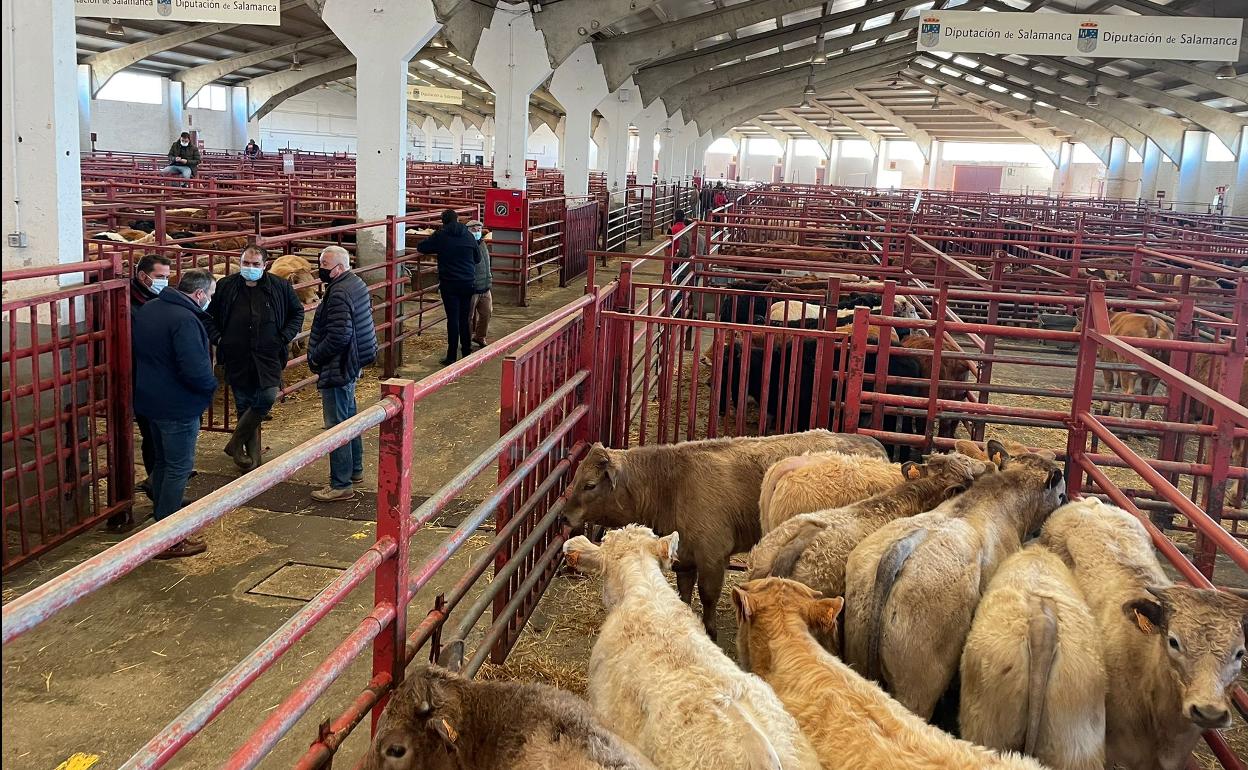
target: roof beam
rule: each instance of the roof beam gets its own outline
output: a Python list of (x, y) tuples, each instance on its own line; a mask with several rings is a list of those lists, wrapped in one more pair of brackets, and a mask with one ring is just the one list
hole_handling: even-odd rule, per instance
[(330, 32), (259, 50), (184, 70), (172, 75), (171, 79), (182, 83), (184, 105), (189, 103), (202, 88), (228, 74), (294, 53), (295, 51), (326, 43), (337, 41), (337, 37)]
[(882, 138), (877, 132), (847, 115), (816, 100), (812, 103), (814, 107), (822, 111), (830, 117), (846, 126), (858, 134), (869, 143), (875, 153), (879, 154)]
[(929, 133), (879, 102), (867, 96), (853, 87), (845, 91), (849, 96), (875, 114), (898, 128), (912, 141), (917, 145), (925, 161), (930, 160), (933, 139)]
[(795, 113), (788, 109), (780, 109), (775, 112), (785, 119), (794, 124), (822, 146), (826, 146), (833, 138), (831, 133), (803, 117)]
[(782, 145), (782, 147), (786, 147), (791, 138), (788, 134), (757, 118), (747, 121), (747, 125), (753, 126), (762, 130)]
[(1233, 98), (1248, 105), (1248, 86), (1242, 77), (1230, 79), (1218, 79), (1211, 73), (1184, 62), (1178, 61), (1141, 59), (1139, 60), (1128, 60), (1183, 79), (1188, 82), (1219, 94)]
[[(151, 56), (245, 25), (233, 23), (214, 23), (210, 24), (192, 24), (182, 29), (92, 55), (83, 62), (91, 68), (91, 92), (93, 99), (114, 74)], [(285, 12), (304, 5), (305, 0), (284, 0), (280, 11)]]
[(699, 41), (729, 29), (738, 29), (782, 15), (821, 5), (811, 0), (754, 0), (692, 16), (672, 23), (594, 42), (597, 59), (603, 66), (609, 89), (615, 90), (643, 64), (680, 52), (689, 50)]
[(575, 2), (551, 3), (545, 6), (542, 13), (534, 15), (535, 28), (544, 35), (550, 67), (554, 69), (564, 62), (582, 43), (592, 42), (594, 33), (636, 12), (655, 7), (655, 0), (579, 0)]
[(286, 99), (320, 85), (349, 76), (355, 72), (354, 56), (344, 56), (307, 65), (301, 71), (282, 71), (254, 78), (244, 83), (248, 90), (248, 119), (260, 119), (264, 117)]
[(928, 91), (996, 124), (1007, 128), (1041, 148), (1055, 166), (1060, 164), (1061, 145), (1063, 140), (1049, 132), (1038, 128), (1028, 123), (1007, 117), (988, 107), (965, 97), (954, 93), (943, 86), (928, 84), (916, 78), (903, 74), (902, 78), (908, 83)]

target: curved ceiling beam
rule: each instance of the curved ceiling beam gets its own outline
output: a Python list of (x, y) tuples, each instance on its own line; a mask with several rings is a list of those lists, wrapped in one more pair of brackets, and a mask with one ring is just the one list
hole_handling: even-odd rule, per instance
[(1218, 94), (1235, 99), (1248, 105), (1248, 84), (1242, 76), (1230, 79), (1217, 79), (1213, 74), (1182, 61), (1137, 59), (1131, 61), (1185, 80), (1190, 83)]
[(848, 88), (845, 92), (853, 99), (879, 117), (891, 123), (900, 130), (912, 141), (917, 145), (925, 161), (930, 161), (933, 138), (926, 130), (920, 128), (899, 114), (862, 93), (855, 88)]
[(248, 119), (260, 120), (287, 99), (316, 87), (352, 75), (355, 70), (355, 65), (353, 60), (345, 66), (334, 69), (315, 69), (308, 67), (298, 72), (284, 72), (267, 75), (245, 82), (248, 89)]
[(788, 109), (778, 109), (776, 113), (802, 130), (811, 138), (824, 147), (834, 138), (831, 133)]
[(600, 30), (635, 13), (642, 11), (655, 5), (656, 0), (577, 0), (577, 2), (552, 3), (544, 7), (543, 11), (535, 16), (535, 26), (545, 37), (548, 59), (552, 69), (557, 68), (583, 43), (593, 41), (593, 35)]
[[(84, 60), (91, 70), (91, 94), (94, 98), (113, 75), (130, 66), (157, 54), (225, 32), (243, 25), (235, 23), (214, 23), (210, 24), (192, 24), (182, 29), (92, 55)], [(280, 8), (282, 12), (304, 5), (304, 0), (285, 0)]]
[(877, 132), (854, 119), (816, 100), (812, 106), (822, 111), (830, 117), (851, 129), (869, 143), (873, 151), (878, 155), (882, 138)]
[(822, 5), (811, 0), (754, 0), (703, 13), (656, 27), (593, 42), (597, 59), (603, 66), (610, 90), (615, 90), (636, 71), (640, 65), (680, 52), (691, 50), (694, 44), (711, 36), (777, 18), (790, 13)]
[(919, 79), (903, 74), (902, 78), (908, 83), (937, 95), (977, 115), (1013, 131), (1042, 149), (1055, 166), (1060, 165), (1060, 158), (1062, 139), (1049, 132), (1038, 128), (1028, 123), (1011, 119), (984, 105), (950, 91), (943, 86), (929, 84)]
[(745, 124), (758, 128), (766, 133), (774, 139), (785, 148), (792, 137), (788, 134), (765, 122), (756, 117), (749, 120)]
[(205, 86), (231, 73), (291, 54), (298, 50), (338, 40), (331, 31), (330, 33), (310, 37), (217, 61), (184, 70), (172, 75), (171, 79), (183, 83), (183, 100), (185, 106)]

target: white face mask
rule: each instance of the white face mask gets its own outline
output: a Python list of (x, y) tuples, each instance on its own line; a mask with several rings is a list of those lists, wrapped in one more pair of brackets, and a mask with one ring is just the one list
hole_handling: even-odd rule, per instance
[(211, 303), (211, 296), (207, 296), (203, 301), (200, 306), (202, 310), (206, 311)]
[(158, 294), (165, 288), (167, 287), (169, 282), (168, 278), (156, 278), (154, 277), (150, 279), (151, 282), (150, 289), (153, 293)]
[(184, 147), (189, 145), (189, 142), (186, 140), (179, 140), (179, 144)]

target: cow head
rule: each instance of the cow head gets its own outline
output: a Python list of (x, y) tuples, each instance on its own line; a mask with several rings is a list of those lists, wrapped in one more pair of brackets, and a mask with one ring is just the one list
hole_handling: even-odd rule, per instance
[(738, 662), (743, 669), (765, 677), (771, 668), (770, 639), (787, 631), (787, 618), (799, 617), (824, 649), (836, 650), (837, 618), (843, 606), (843, 599), (839, 597), (824, 599), (821, 594), (805, 585), (789, 579), (770, 577), (746, 582), (732, 589), (731, 593), (738, 624), (736, 639), (738, 650)]
[(611, 450), (598, 443), (594, 443), (580, 464), (572, 480), (567, 500), (564, 507), (564, 515), (575, 530), (587, 522), (618, 525), (628, 523), (625, 502), (628, 493), (623, 487), (624, 475), (623, 450)]
[(1222, 592), (1179, 586), (1147, 588), (1152, 598), (1138, 598), (1125, 603), (1122, 608), (1130, 623), (1142, 633), (1155, 637), (1156, 643), (1162, 647), (1172, 675), (1180, 690), (1182, 717), (1202, 729), (1217, 729), (1229, 727), (1231, 723), (1231, 707), (1229, 691), (1240, 671), (1245, 652), (1245, 623), (1248, 619), (1248, 601)]
[(656, 562), (661, 569), (669, 569), (677, 556), (679, 536), (676, 532), (660, 538), (649, 528), (641, 525), (629, 525), (622, 528), (607, 532), (600, 545), (596, 545), (583, 536), (572, 537), (563, 547), (566, 562), (572, 568), (585, 573), (604, 576), (604, 604), (609, 610), (622, 598), (630, 580), (645, 567)]
[(440, 666), (429, 666), (408, 677), (391, 699), (385, 710), (369, 753), (366, 765), (367, 770), (453, 770), (461, 766), (462, 731), (464, 724), (463, 689), (469, 685), (458, 674), (463, 662), (463, 641), (455, 641), (445, 647), (439, 658)]
[(1025, 533), (1035, 533), (1054, 509), (1068, 502), (1065, 479), (1062, 467), (1056, 462), (1054, 453), (1049, 450), (1012, 454), (1001, 441), (989, 440), (986, 445), (987, 454), (990, 460), (1003, 471), (1014, 475), (1018, 485), (1035, 491), (1038, 496), (1023, 524)]

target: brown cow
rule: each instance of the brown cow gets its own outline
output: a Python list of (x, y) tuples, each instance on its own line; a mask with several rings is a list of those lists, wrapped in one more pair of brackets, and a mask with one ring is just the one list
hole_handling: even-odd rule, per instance
[(886, 458), (883, 446), (873, 438), (814, 430), (801, 433), (764, 437), (725, 438), (676, 444), (644, 446), (626, 450), (609, 449), (595, 443), (575, 473), (564, 513), (574, 528), (586, 523), (619, 526), (639, 522), (662, 534), (678, 531), (681, 537), (681, 556), (675, 567), (680, 598), (690, 604), (695, 581), (702, 605), (703, 621), (709, 635), (715, 639), (715, 613), (730, 555), (747, 551), (761, 538), (759, 500), (763, 476), (769, 467), (784, 458), (812, 451), (830, 451)]
[[(1173, 338), (1172, 327), (1164, 321), (1147, 314), (1124, 312), (1111, 314), (1109, 321), (1109, 334), (1116, 336), (1159, 339), (1169, 340)], [(1158, 379), (1146, 371), (1130, 371), (1101, 369), (1105, 390), (1112, 393), (1121, 391), (1126, 396), (1142, 395), (1151, 396), (1157, 387)], [(1109, 364), (1128, 363), (1112, 350), (1098, 346), (1097, 357), (1099, 362)], [(1145, 351), (1164, 363), (1169, 361), (1169, 352), (1160, 350)], [(1132, 400), (1121, 401), (1121, 417), (1126, 418), (1131, 416)], [(1147, 416), (1148, 404), (1140, 403), (1140, 419)], [(1104, 402), (1100, 414), (1109, 414), (1111, 409), (1109, 402)], [(1074, 331), (1079, 331), (1081, 325), (1077, 325)]]
[[(939, 380), (947, 382), (974, 382), (978, 380), (979, 371), (974, 361), (942, 355), (939, 376)], [(913, 350), (935, 351), (935, 341), (933, 337), (910, 334), (902, 344), (902, 347)], [(938, 398), (946, 400), (967, 400), (969, 393), (968, 389), (955, 386), (939, 386), (938, 391)], [(957, 424), (957, 420), (939, 420), (937, 436), (949, 438), (953, 437)], [(933, 356), (918, 356), (917, 359), (923, 378), (931, 379)], [(958, 347), (952, 339), (947, 337), (943, 340), (942, 349), (958, 354)], [(972, 426), (967, 422), (966, 426), (969, 435)]]

